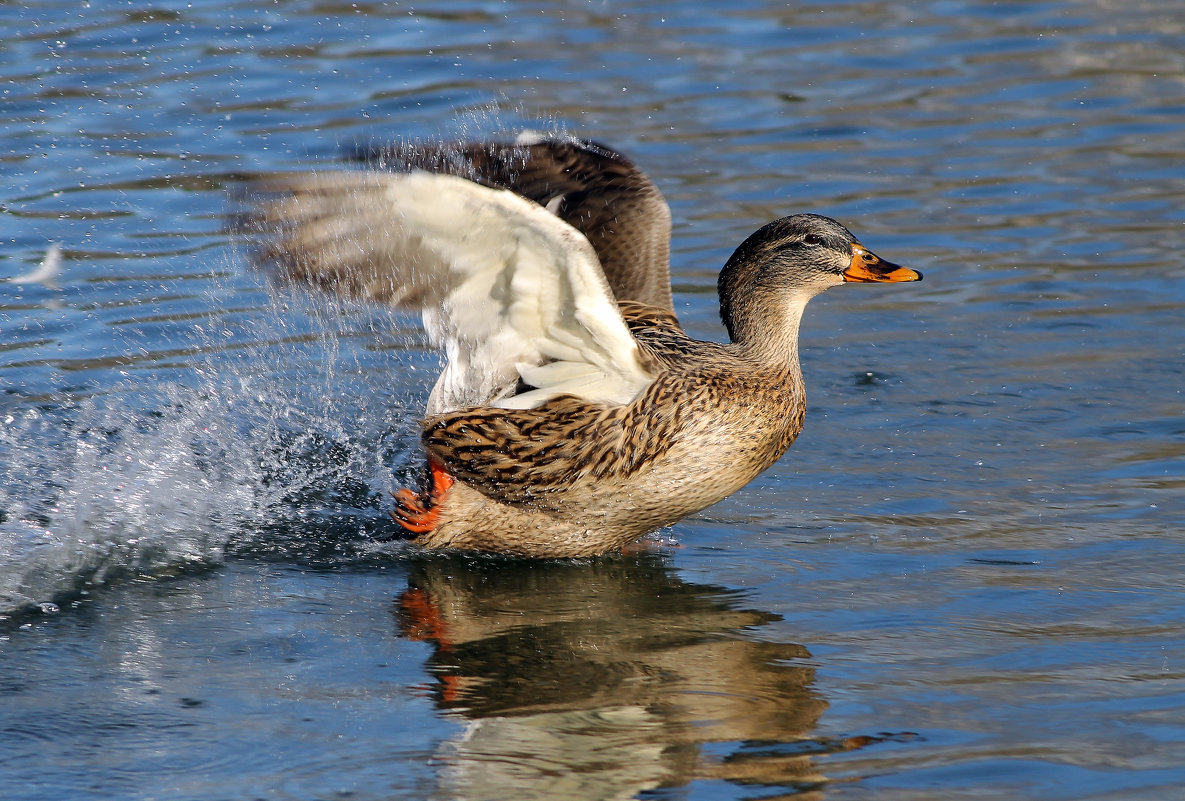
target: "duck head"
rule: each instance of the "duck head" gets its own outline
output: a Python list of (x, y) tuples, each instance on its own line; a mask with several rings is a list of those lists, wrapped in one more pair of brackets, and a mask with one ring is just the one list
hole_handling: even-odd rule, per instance
[(754, 232), (737, 249), (721, 271), (718, 281), (722, 319), (734, 343), (745, 344), (780, 339), (786, 333), (792, 333), (795, 341), (803, 307), (810, 298), (831, 287), (844, 283), (884, 283), (922, 280), (922, 273), (881, 259), (865, 247), (841, 224), (830, 218), (813, 214), (797, 214), (773, 221)]

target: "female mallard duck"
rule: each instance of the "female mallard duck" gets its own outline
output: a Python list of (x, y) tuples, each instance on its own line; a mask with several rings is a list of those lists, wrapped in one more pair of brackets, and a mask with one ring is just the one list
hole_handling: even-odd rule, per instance
[(668, 271), (670, 215), (660, 192), (629, 160), (597, 144), (570, 139), (521, 139), (517, 143), (369, 152), (372, 171), (335, 171), (273, 178), (261, 183), (257, 219), (268, 238), (260, 256), (292, 279), (346, 296), (420, 310), (429, 336), (447, 352), (447, 362), (429, 397), (422, 433), (429, 475), (424, 491), (400, 490), (393, 516), (418, 544), (540, 557), (572, 557), (607, 553), (727, 497), (776, 462), (802, 429), (806, 400), (797, 349), (800, 319), (809, 298), (840, 283), (920, 281), (920, 273), (879, 259), (834, 220), (813, 214), (796, 214), (764, 225), (741, 244), (719, 275), (720, 309), (731, 343), (697, 341), (684, 334), (673, 312)]

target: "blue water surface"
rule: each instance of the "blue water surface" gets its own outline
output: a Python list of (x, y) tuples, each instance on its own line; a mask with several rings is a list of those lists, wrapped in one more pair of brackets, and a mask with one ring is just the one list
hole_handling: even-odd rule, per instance
[[(1185, 17), (1172, 1), (689, 3), (684, 2), (138, 3), (91, 0), (0, 5), (0, 278), (0, 327), (0, 786), (6, 799), (931, 799), (1170, 799), (1185, 787), (1185, 403), (1185, 277), (1181, 199), (1185, 178)], [(784, 459), (739, 494), (658, 534), (643, 553), (568, 563), (425, 554), (390, 541), (389, 493), (417, 474), (417, 420), (439, 363), (412, 318), (271, 287), (225, 230), (229, 195), (244, 174), (324, 166), (358, 143), (512, 137), (526, 127), (589, 136), (630, 154), (672, 205), (675, 308), (692, 335), (719, 339), (715, 273), (737, 244), (765, 221), (799, 210), (836, 216), (881, 256), (922, 269), (923, 284), (842, 287), (811, 303), (801, 350), (810, 400), (806, 430)], [(57, 251), (61, 270), (44, 280), (26, 280)]]

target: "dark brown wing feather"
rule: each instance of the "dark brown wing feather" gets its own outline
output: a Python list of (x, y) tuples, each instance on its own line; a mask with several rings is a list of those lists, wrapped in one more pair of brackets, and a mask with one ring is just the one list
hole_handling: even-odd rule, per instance
[[(664, 410), (664, 414), (642, 414), (634, 407), (590, 403), (571, 396), (561, 396), (531, 410), (510, 410), (491, 408), (467, 409), (426, 419), (421, 439), (427, 451), (445, 464), (450, 474), (496, 500), (516, 504), (532, 503), (546, 507), (549, 493), (570, 488), (574, 482), (629, 477), (667, 451), (681, 422), (678, 404), (643, 405)], [(646, 395), (664, 391), (652, 385)]]
[(629, 300), (619, 300), (618, 305), (624, 319), (631, 332), (636, 336), (640, 333), (662, 334), (679, 339), (687, 339), (687, 335), (682, 329), (673, 310), (668, 309)]
[(727, 362), (733, 358), (727, 347), (718, 343), (691, 339), (682, 329), (673, 311), (630, 301), (621, 301), (619, 307), (625, 321), (645, 358), (651, 371), (656, 373), (668, 368), (676, 366), (686, 369), (697, 363), (710, 364)]
[(593, 246), (617, 300), (632, 300), (669, 310), (673, 308), (669, 277), (670, 211), (663, 196), (645, 174), (621, 154), (596, 143), (569, 138), (555, 138), (524, 145), (492, 143), (424, 145), (408, 144), (368, 148), (353, 156), (378, 168), (405, 170), (416, 169), (458, 175), (489, 186), (508, 189), (554, 210), (557, 215), (585, 235)]

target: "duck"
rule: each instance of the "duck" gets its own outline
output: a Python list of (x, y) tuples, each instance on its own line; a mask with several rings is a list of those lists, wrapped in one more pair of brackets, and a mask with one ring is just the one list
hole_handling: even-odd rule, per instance
[(702, 341), (688, 336), (675, 315), (669, 275), (671, 213), (659, 189), (630, 159), (605, 145), (578, 137), (527, 133), (511, 141), (383, 145), (356, 152), (360, 165), (257, 177), (250, 192), (254, 260), (287, 282), (326, 291), (343, 298), (419, 312), (429, 339), (446, 357), (428, 398), (419, 436), (426, 459), (422, 486), (393, 492), (399, 535), (425, 548), (476, 551), (531, 558), (592, 557), (614, 552), (730, 496), (779, 460), (803, 429), (807, 398), (798, 353), (800, 322), (809, 299), (838, 284), (920, 282), (921, 272), (879, 258), (834, 218), (800, 212), (765, 223), (740, 244), (718, 274), (719, 309), (729, 342)]

